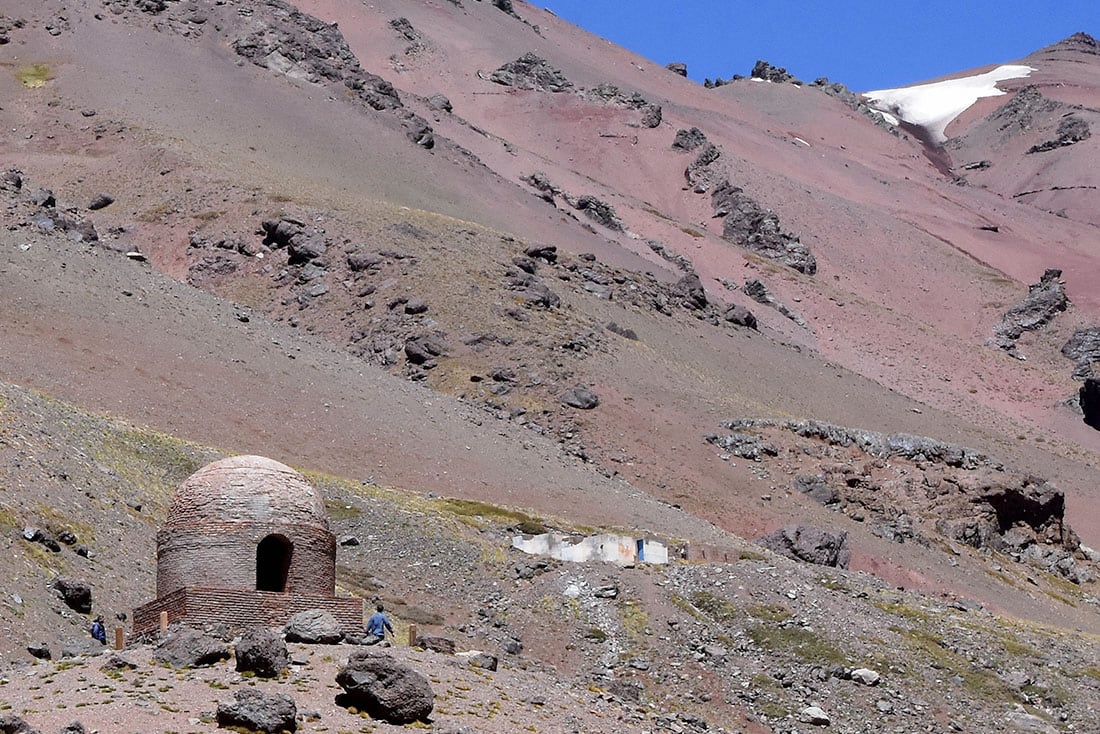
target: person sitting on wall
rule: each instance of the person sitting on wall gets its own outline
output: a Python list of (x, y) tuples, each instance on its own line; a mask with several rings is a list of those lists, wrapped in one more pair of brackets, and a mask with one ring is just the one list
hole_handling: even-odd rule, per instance
[(97, 616), (94, 620), (91, 626), (90, 631), (91, 636), (102, 644), (106, 644), (106, 634), (102, 616)]
[(395, 637), (393, 627), (384, 612), (384, 605), (380, 602), (376, 604), (376, 611), (369, 619), (366, 626), (367, 639), (363, 643), (369, 645), (383, 642), (385, 638), (385, 632), (388, 631), (391, 637)]

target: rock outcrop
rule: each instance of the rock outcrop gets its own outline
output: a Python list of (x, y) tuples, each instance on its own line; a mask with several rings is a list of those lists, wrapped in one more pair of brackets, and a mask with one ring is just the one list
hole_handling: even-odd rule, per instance
[(1015, 356), (1020, 357), (1016, 349), (1016, 342), (1024, 332), (1040, 329), (1052, 321), (1058, 313), (1065, 311), (1069, 304), (1061, 277), (1062, 273), (1061, 269), (1047, 269), (1038, 283), (1030, 285), (1028, 295), (1005, 313), (1000, 324), (995, 327), (993, 339), (995, 345)]
[(763, 60), (758, 60), (752, 70), (750, 76), (755, 79), (761, 79), (765, 81), (777, 83), (793, 83), (799, 85), (803, 84), (784, 68), (774, 66)]
[(665, 68), (680, 76), (684, 77), (688, 77), (688, 68), (686, 63), (680, 62), (670, 62)]
[(869, 523), (874, 534), (893, 541), (929, 543), (930, 532), (972, 547), (1003, 553), (1019, 562), (1035, 566), (1075, 583), (1084, 583), (1095, 577), (1078, 537), (1066, 522), (1064, 492), (1039, 477), (1011, 471), (988, 456), (968, 448), (908, 434), (884, 434), (811, 421), (778, 421), (746, 419), (723, 423), (733, 433), (705, 436), (708, 441), (732, 453), (757, 460), (783, 460), (785, 453), (754, 450), (768, 445), (770, 432), (783, 429), (813, 442), (788, 448), (790, 455), (827, 457), (817, 474), (799, 474), (790, 487), (797, 493), (858, 520)]
[(771, 307), (800, 326), (807, 327), (807, 323), (801, 314), (777, 299), (764, 282), (758, 279), (749, 279), (744, 285), (742, 289), (744, 293), (757, 302)]
[(847, 568), (850, 561), (851, 554), (847, 542), (847, 533), (842, 531), (832, 531), (811, 526), (797, 525), (787, 525), (764, 536), (756, 542), (761, 545), (775, 552), (793, 559), (820, 565), (842, 568)]
[(1044, 152), (1071, 145), (1087, 139), (1092, 135), (1089, 122), (1075, 115), (1069, 115), (1061, 120), (1056, 132), (1056, 137), (1033, 146), (1026, 151), (1029, 154)]
[(1083, 415), (1083, 419), (1086, 424), (1095, 429), (1100, 430), (1100, 379), (1093, 377), (1087, 377), (1079, 390), (1079, 405)]
[(1072, 378), (1079, 380), (1084, 380), (1092, 375), (1093, 365), (1100, 361), (1100, 326), (1076, 330), (1060, 350), (1064, 356), (1074, 361), (1075, 365)]
[(698, 127), (693, 127), (689, 129), (678, 129), (672, 144), (673, 149), (681, 151), (690, 151), (700, 147), (707, 142), (706, 135)]
[(538, 55), (528, 52), (514, 61), (506, 63), (493, 72), (489, 78), (495, 83), (521, 89), (547, 91), (553, 93), (561, 93), (571, 91), (574, 86), (563, 74)]
[(298, 9), (282, 0), (266, 0), (263, 4), (275, 12), (253, 13), (254, 23), (251, 31), (234, 39), (231, 45), (236, 53), (258, 66), (296, 78), (315, 83), (323, 81), (341, 83), (367, 105), (376, 110), (393, 110), (403, 106), (393, 84), (364, 70), (336, 25), (327, 23)]
[(877, 127), (895, 136), (901, 136), (897, 128), (888, 122), (882, 113), (872, 108), (862, 100), (860, 96), (854, 93), (843, 83), (832, 82), (826, 77), (819, 77), (812, 82), (811, 87), (817, 88), (826, 94), (838, 99), (850, 108), (865, 116)]
[(766, 258), (774, 260), (805, 274), (812, 275), (817, 271), (816, 259), (797, 237), (782, 230), (778, 216), (773, 211), (763, 208), (741, 188), (724, 181), (713, 190), (712, 197), (714, 216), (723, 218), (723, 238)]

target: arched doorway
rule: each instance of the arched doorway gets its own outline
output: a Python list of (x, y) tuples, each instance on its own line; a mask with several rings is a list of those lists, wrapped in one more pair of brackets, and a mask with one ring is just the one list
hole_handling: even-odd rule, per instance
[(287, 580), (293, 549), (293, 545), (285, 536), (274, 534), (264, 537), (257, 546), (256, 557), (256, 589), (260, 591), (287, 592)]

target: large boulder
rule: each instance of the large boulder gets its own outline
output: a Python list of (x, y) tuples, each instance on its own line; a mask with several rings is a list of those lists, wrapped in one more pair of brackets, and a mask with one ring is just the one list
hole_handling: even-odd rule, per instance
[(738, 304), (730, 304), (725, 311), (723, 315), (724, 320), (731, 323), (751, 329), (758, 329), (757, 317), (747, 308)]
[(579, 385), (569, 389), (563, 393), (561, 400), (564, 405), (583, 410), (589, 410), (599, 406), (599, 398), (597, 394), (586, 387)]
[(286, 641), (313, 644), (331, 644), (338, 643), (343, 637), (343, 632), (335, 616), (331, 612), (315, 609), (296, 613), (289, 619), (285, 629)]
[(155, 661), (176, 668), (188, 668), (212, 665), (230, 657), (228, 646), (222, 641), (193, 628), (174, 626), (156, 646), (152, 657)]
[(456, 649), (454, 640), (440, 636), (428, 635), (418, 635), (416, 638), (416, 645), (424, 649), (445, 654), (454, 654)]
[(280, 636), (267, 629), (254, 629), (245, 633), (235, 647), (236, 671), (241, 672), (250, 672), (262, 677), (275, 677), (289, 667), (289, 655), (286, 644)]
[(54, 580), (52, 587), (59, 595), (68, 607), (81, 614), (87, 614), (91, 612), (92, 606), (92, 591), (90, 585), (81, 581), (61, 577)]
[(673, 292), (681, 298), (684, 305), (689, 308), (701, 310), (705, 308), (708, 302), (705, 289), (698, 275), (695, 272), (684, 275), (673, 287)]
[(433, 361), (437, 357), (445, 355), (447, 351), (447, 346), (445, 341), (437, 335), (426, 334), (413, 337), (405, 342), (404, 350), (408, 363), (416, 365), (423, 365)]
[(39, 734), (39, 732), (18, 716), (11, 714), (0, 714), (0, 734)]
[(230, 703), (219, 703), (216, 714), (219, 727), (237, 727), (247, 730), (277, 734), (284, 731), (295, 732), (297, 725), (297, 708), (293, 699), (283, 694), (271, 694), (251, 688), (234, 691), (234, 701)]
[(292, 238), (302, 231), (303, 224), (299, 219), (285, 218), (265, 220), (261, 222), (261, 231), (264, 235), (263, 244), (274, 249), (289, 246)]
[(815, 564), (843, 568), (847, 568), (850, 560), (850, 550), (847, 543), (847, 533), (843, 531), (832, 531), (812, 526), (796, 525), (786, 525), (761, 538), (757, 543), (775, 552), (793, 559)]
[(308, 262), (324, 255), (327, 249), (325, 238), (321, 234), (300, 232), (291, 237), (287, 247), (289, 264), (300, 264)]
[(95, 639), (90, 636), (68, 638), (62, 642), (60, 656), (62, 659), (69, 658), (75, 658), (85, 656), (95, 656), (104, 654), (107, 650), (104, 644)]
[(427, 719), (434, 707), (434, 692), (426, 678), (388, 655), (371, 650), (362, 650), (353, 654), (344, 668), (337, 674), (336, 681), (346, 692), (337, 700), (340, 705), (358, 708), (375, 718), (399, 725)]

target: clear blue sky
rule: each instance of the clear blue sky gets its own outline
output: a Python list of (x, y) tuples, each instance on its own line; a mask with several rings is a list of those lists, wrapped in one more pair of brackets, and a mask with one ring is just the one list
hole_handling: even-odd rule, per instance
[(676, 60), (687, 63), (689, 76), (695, 80), (748, 74), (758, 58), (782, 67), (807, 82), (824, 75), (859, 91), (902, 86), (978, 66), (1012, 61), (1081, 30), (1100, 39), (1100, 0), (920, 0), (908, 2), (894, 0), (530, 0), (574, 24), (663, 65)]

